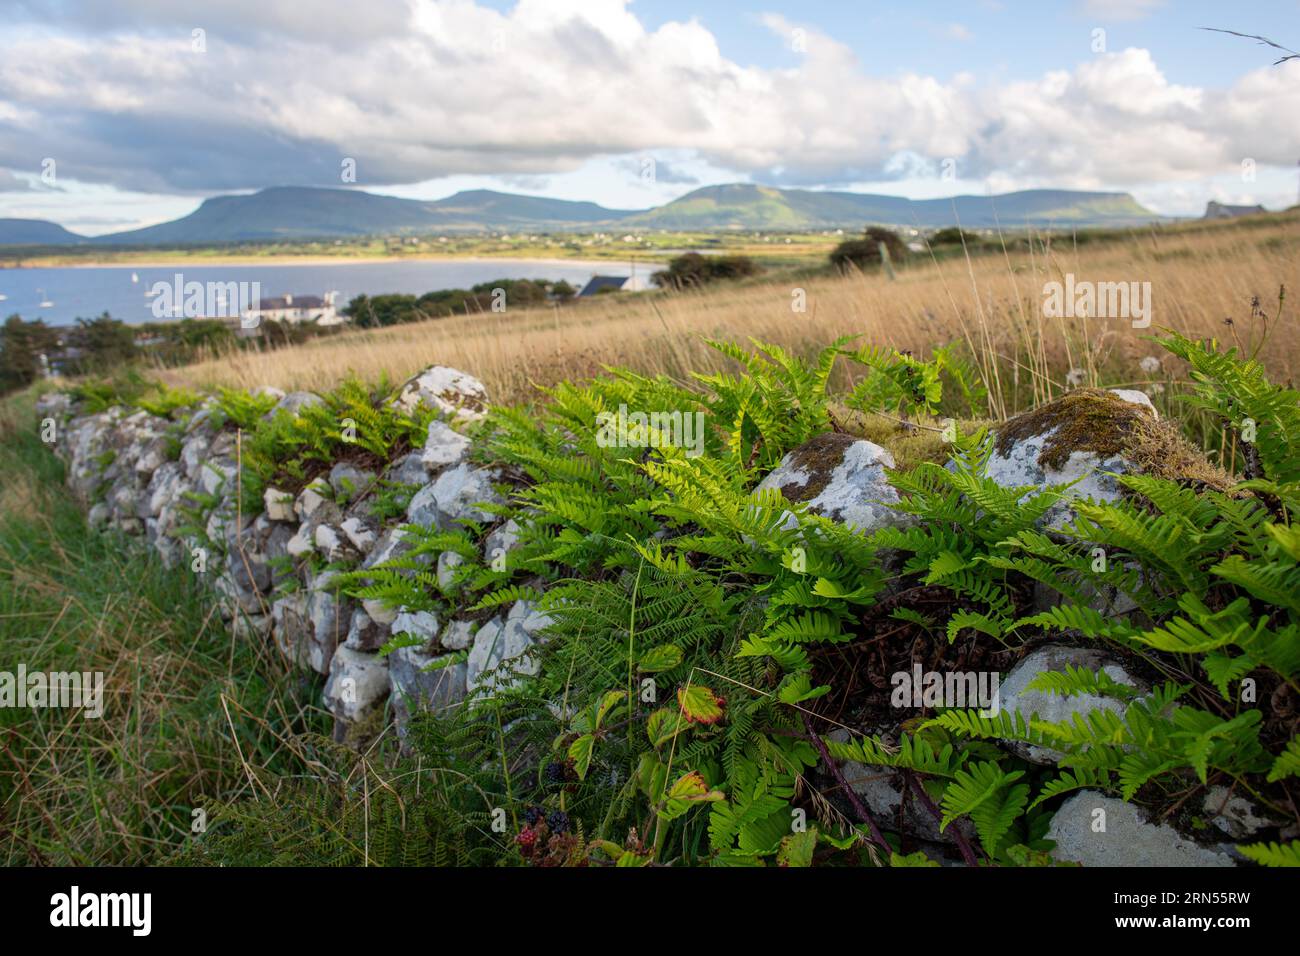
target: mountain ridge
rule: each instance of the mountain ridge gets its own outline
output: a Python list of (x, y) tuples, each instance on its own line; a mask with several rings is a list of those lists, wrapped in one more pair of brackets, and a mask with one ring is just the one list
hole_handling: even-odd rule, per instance
[(831, 228), (860, 228), (869, 224), (934, 228), (960, 224), (969, 228), (1111, 226), (1144, 224), (1164, 218), (1144, 208), (1128, 193), (1040, 189), (985, 196), (966, 195), (920, 200), (887, 195), (827, 190), (787, 189), (756, 184), (736, 183), (700, 187), (663, 205), (642, 210), (613, 209), (591, 202), (522, 195), (483, 189), (462, 191), (439, 200), (414, 200), (349, 189), (297, 186), (269, 187), (250, 194), (230, 194), (206, 198), (193, 213), (164, 223), (96, 237), (81, 236), (45, 220), (0, 219), (0, 245), (168, 246), (507, 230), (574, 231), (599, 228), (686, 231), (755, 230), (801, 231)]
[(17, 218), (0, 218), (0, 244), (27, 245), (60, 245), (87, 241), (86, 237), (73, 233), (62, 226), (48, 220)]
[(1034, 225), (1118, 225), (1165, 219), (1140, 206), (1129, 193), (1067, 190), (1024, 190), (992, 196), (961, 195), (924, 200), (875, 194), (816, 190), (782, 189), (751, 184), (730, 184), (700, 188), (660, 207), (628, 218), (627, 223), (685, 230), (696, 220), (717, 221), (720, 209), (731, 209), (730, 218), (741, 228), (822, 228), (864, 223), (931, 228), (960, 225), (976, 228)]

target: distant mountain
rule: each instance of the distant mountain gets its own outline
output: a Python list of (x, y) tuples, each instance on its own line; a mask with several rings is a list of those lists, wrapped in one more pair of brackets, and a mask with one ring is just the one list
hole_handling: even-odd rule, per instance
[(160, 245), (303, 239), (521, 228), (564, 229), (625, 217), (629, 211), (608, 209), (589, 202), (576, 202), (480, 190), (462, 192), (438, 201), (413, 200), (372, 194), (358, 190), (274, 186), (250, 195), (228, 195), (207, 199), (192, 213), (175, 221), (99, 237), (94, 241), (105, 244)]
[(302, 187), (273, 187), (248, 195), (226, 195), (206, 199), (194, 212), (179, 219), (144, 228), (97, 237), (96, 242), (104, 244), (160, 245), (258, 241), (353, 236), (427, 229), (431, 220), (424, 203), (351, 190)]
[(978, 228), (1015, 225), (1054, 226), (1060, 228), (1072, 226), (1114, 226), (1147, 224), (1165, 218), (1143, 207), (1129, 193), (1062, 190), (1028, 190), (992, 196), (959, 196), (948, 199), (913, 201), (913, 207), (919, 210), (918, 218), (927, 226), (954, 225), (954, 205), (961, 224)]
[(788, 230), (856, 225), (870, 221), (901, 223), (907, 221), (910, 201), (904, 198), (840, 192), (789, 190), (749, 184), (733, 184), (699, 188), (664, 205), (629, 217), (625, 224), (673, 230), (749, 229)]
[(74, 233), (55, 223), (43, 220), (0, 218), (0, 245), (62, 245), (86, 242), (86, 238)]
[(601, 224), (623, 219), (638, 212), (633, 210), (610, 209), (591, 202), (561, 200), (497, 192), (489, 190), (461, 191), (450, 197), (424, 204), (467, 228), (500, 228), (514, 226), (533, 228), (577, 226), (587, 224)]
[(745, 184), (699, 188), (665, 205), (627, 218), (623, 224), (677, 230), (739, 229), (793, 230), (855, 226), (866, 223), (933, 228), (959, 224), (972, 228), (1032, 225), (1066, 227), (1145, 223), (1161, 218), (1138, 204), (1129, 194), (1062, 190), (1032, 190), (993, 196), (963, 196), (926, 200), (848, 192), (787, 189)]
[(795, 231), (831, 228), (858, 229), (867, 224), (936, 228), (958, 224), (971, 228), (1038, 226), (1060, 228), (1141, 224), (1162, 218), (1139, 205), (1128, 193), (1033, 190), (994, 196), (964, 196), (925, 200), (849, 192), (778, 188), (747, 184), (702, 187), (664, 205), (646, 210), (611, 209), (591, 203), (479, 190), (464, 191), (436, 202), (376, 195), (359, 190), (276, 186), (251, 194), (212, 197), (186, 217), (153, 226), (86, 239), (51, 223), (32, 220), (0, 219), (0, 244), (45, 245), (79, 243), (111, 245), (167, 246), (481, 231), (548, 231), (654, 229), (690, 231), (737, 230)]

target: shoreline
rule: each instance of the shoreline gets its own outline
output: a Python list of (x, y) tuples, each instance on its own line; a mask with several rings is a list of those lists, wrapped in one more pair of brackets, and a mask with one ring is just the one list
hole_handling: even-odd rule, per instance
[[(35, 260), (9, 263), (0, 262), (0, 270), (44, 268), (118, 268), (122, 269), (161, 268), (176, 266), (203, 267), (242, 266), (308, 266), (400, 263), (405, 262), (446, 262), (485, 263), (501, 261), (571, 266), (631, 266), (632, 260), (625, 258), (540, 257), (521, 255), (481, 255), (337, 256), (301, 255), (288, 254), (281, 256), (183, 256), (179, 258), (93, 260), (69, 262), (58, 261), (58, 256), (39, 258)], [(636, 259), (634, 264), (658, 267), (666, 265), (669, 257)]]

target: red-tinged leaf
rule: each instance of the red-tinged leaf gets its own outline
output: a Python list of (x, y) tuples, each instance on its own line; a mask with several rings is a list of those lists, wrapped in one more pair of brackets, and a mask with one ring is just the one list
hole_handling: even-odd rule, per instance
[(725, 794), (718, 790), (710, 789), (702, 775), (697, 771), (692, 771), (685, 774), (675, 782), (669, 792), (669, 800), (683, 800), (691, 802), (715, 802), (725, 799)]
[(663, 804), (658, 810), (659, 817), (666, 821), (674, 820), (688, 812), (695, 804), (724, 801), (726, 798), (723, 792), (709, 788), (702, 775), (697, 771), (692, 771), (685, 774), (674, 783), (667, 794)]
[(708, 687), (701, 685), (693, 685), (678, 690), (678, 700), (683, 714), (690, 722), (709, 725), (719, 723), (724, 715), (725, 699), (717, 695)]
[(590, 733), (576, 738), (568, 749), (568, 756), (574, 760), (575, 769), (580, 780), (585, 778), (594, 753), (595, 739)]
[(607, 692), (603, 697), (599, 704), (596, 712), (595, 725), (598, 729), (611, 710), (621, 703), (627, 696), (626, 691), (619, 690)]
[(792, 834), (783, 838), (777, 856), (777, 865), (783, 867), (811, 867), (814, 851), (818, 841), (818, 832), (815, 827), (800, 833)]

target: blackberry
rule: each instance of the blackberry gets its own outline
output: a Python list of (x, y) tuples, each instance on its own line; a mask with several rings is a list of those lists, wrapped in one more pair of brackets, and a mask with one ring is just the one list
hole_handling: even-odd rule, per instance
[(545, 766), (544, 774), (546, 781), (551, 784), (556, 785), (565, 783), (567, 778), (566, 769), (565, 765), (558, 762), (550, 762)]
[(547, 818), (547, 824), (552, 833), (559, 834), (567, 833), (570, 823), (568, 816), (562, 811), (557, 810), (551, 813)]
[(531, 848), (537, 843), (537, 833), (530, 828), (524, 828), (516, 837), (516, 842), (526, 850)]
[(543, 809), (538, 806), (531, 806), (524, 812), (524, 818), (529, 827), (535, 826), (543, 819), (545, 814)]

